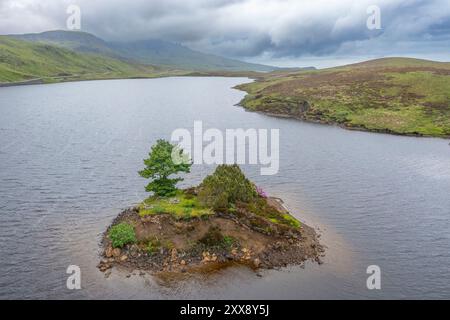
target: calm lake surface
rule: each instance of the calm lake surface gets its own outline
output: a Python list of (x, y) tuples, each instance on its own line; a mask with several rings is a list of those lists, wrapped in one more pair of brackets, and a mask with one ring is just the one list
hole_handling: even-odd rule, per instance
[[(360, 298), (450, 298), (450, 147), (447, 140), (396, 136), (348, 131), (334, 127), (311, 124), (246, 112), (236, 105), (245, 94), (231, 87), (250, 80), (242, 78), (163, 78), (143, 80), (113, 80), (0, 88), (0, 298), (100, 298), (139, 299), (202, 298), (267, 299)], [(305, 268), (295, 267), (262, 272), (262, 278), (244, 268), (230, 268), (208, 276), (198, 276), (179, 282), (136, 275), (126, 278), (127, 272), (115, 269), (107, 280), (96, 268), (99, 259), (101, 234), (120, 210), (143, 200), (146, 181), (137, 175), (152, 144), (159, 138), (169, 138), (175, 128), (193, 128), (194, 120), (202, 120), (204, 128), (276, 128), (280, 130), (280, 170), (276, 176), (260, 176), (258, 166), (245, 166), (246, 174), (271, 195), (281, 197), (296, 217), (317, 229), (327, 249), (323, 265), (308, 263)], [(66, 270), (69, 265), (79, 265), (82, 272), (82, 289), (73, 291), (66, 289)], [(368, 290), (366, 269), (370, 264), (381, 267), (381, 290)], [(195, 166), (183, 185), (196, 184), (214, 168), (208, 166)]]

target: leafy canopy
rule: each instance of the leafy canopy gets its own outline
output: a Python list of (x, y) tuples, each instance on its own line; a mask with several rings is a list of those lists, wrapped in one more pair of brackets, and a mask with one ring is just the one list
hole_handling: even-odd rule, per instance
[[(141, 171), (138, 172), (142, 177), (153, 180), (146, 186), (146, 192), (152, 192), (158, 196), (171, 196), (175, 195), (177, 190), (176, 184), (184, 179), (180, 178), (170, 178), (170, 176), (182, 172), (189, 173), (192, 164), (190, 161), (186, 161), (187, 155), (183, 153), (183, 150), (176, 147), (166, 140), (159, 139), (156, 144), (152, 146), (149, 154), (149, 158), (144, 159), (145, 168)], [(174, 159), (178, 159), (183, 161), (174, 161)]]

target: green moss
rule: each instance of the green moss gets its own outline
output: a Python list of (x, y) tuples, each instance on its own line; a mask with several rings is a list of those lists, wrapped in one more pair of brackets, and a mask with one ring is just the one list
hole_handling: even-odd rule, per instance
[(187, 199), (186, 198), (182, 198), (180, 202), (180, 205), (183, 207), (188, 209), (195, 208), (198, 204), (195, 200), (191, 198)]
[(272, 222), (273, 223), (285, 225), (296, 228), (299, 228), (301, 225), (299, 221), (289, 214), (285, 213), (281, 213), (276, 209), (268, 204), (265, 198), (260, 198), (250, 203), (246, 204), (246, 209), (251, 212)]
[(160, 214), (170, 214), (179, 219), (190, 219), (196, 217), (202, 217), (211, 215), (215, 213), (211, 209), (201, 205), (196, 197), (185, 193), (182, 191), (178, 191), (174, 197), (168, 198), (154, 196), (147, 199), (139, 205), (139, 212), (140, 216)]
[(300, 228), (301, 227), (301, 223), (299, 221), (289, 214), (282, 214), (282, 217), (283, 221), (291, 226), (296, 228)]

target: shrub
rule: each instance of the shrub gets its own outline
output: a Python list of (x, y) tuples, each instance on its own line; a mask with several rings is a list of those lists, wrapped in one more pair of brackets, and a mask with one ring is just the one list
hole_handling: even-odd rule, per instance
[(225, 249), (232, 249), (233, 245), (238, 244), (238, 240), (231, 236), (227, 235), (223, 235), (219, 227), (215, 226), (211, 226), (207, 232), (198, 242), (202, 246), (210, 248)]
[(137, 242), (136, 241), (136, 235), (133, 226), (129, 224), (125, 223), (119, 223), (118, 225), (112, 226), (109, 232), (109, 236), (112, 242), (112, 246), (115, 248), (122, 248), (124, 245)]
[(159, 250), (161, 246), (161, 242), (157, 239), (153, 239), (149, 241), (148, 241), (147, 245), (145, 248), (146, 252), (151, 255), (155, 254)]
[(223, 242), (226, 247), (232, 247), (237, 241), (234, 237), (230, 236), (224, 236), (223, 238)]
[(238, 165), (220, 165), (216, 168), (215, 172), (204, 179), (199, 188), (198, 197), (199, 200), (203, 205), (211, 207), (216, 210), (227, 209), (237, 202), (250, 202), (255, 198), (256, 194), (255, 187), (244, 175)]
[(208, 247), (219, 246), (224, 243), (223, 242), (223, 236), (220, 229), (216, 226), (211, 226), (208, 231), (199, 241), (202, 244)]

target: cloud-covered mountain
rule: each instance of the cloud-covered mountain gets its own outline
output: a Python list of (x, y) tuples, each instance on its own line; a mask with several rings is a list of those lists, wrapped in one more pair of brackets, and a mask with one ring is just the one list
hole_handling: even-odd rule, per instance
[(86, 52), (106, 55), (112, 57), (139, 63), (174, 68), (189, 70), (206, 71), (212, 70), (237, 71), (271, 71), (277, 68), (259, 64), (253, 64), (195, 51), (181, 45), (161, 40), (145, 40), (129, 42), (107, 42), (91, 34), (83, 32), (67, 31), (46, 31), (48, 32), (30, 34), (16, 35), (11, 36), (21, 40), (44, 43), (61, 46), (79, 52)]

